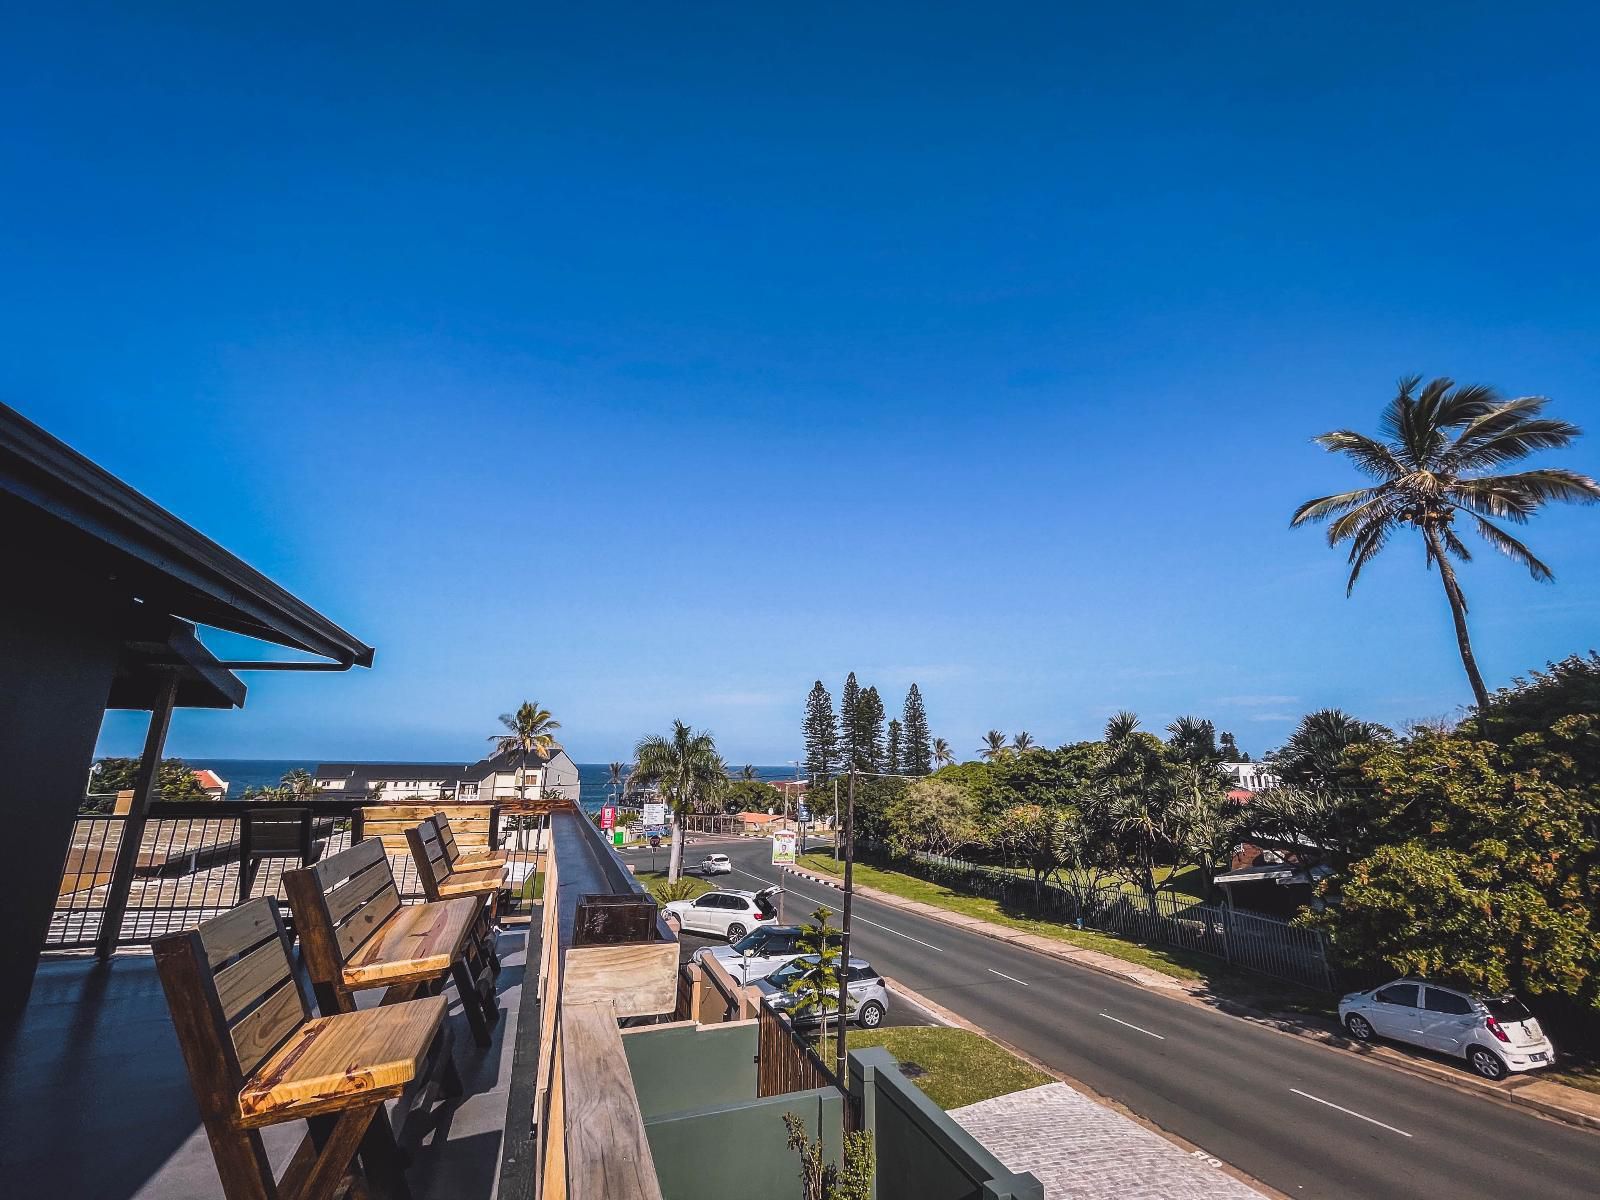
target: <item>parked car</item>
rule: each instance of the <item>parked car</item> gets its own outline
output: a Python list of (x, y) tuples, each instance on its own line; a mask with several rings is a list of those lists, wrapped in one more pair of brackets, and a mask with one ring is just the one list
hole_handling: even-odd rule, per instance
[(802, 931), (800, 927), (791, 925), (774, 925), (757, 928), (738, 941), (726, 946), (706, 947), (694, 952), (693, 961), (700, 962), (712, 957), (737, 981), (753, 983), (765, 978), (771, 973), (799, 956), (798, 938)]
[(702, 875), (731, 874), (734, 868), (728, 855), (720, 853), (713, 853), (708, 855), (701, 861), (700, 870)]
[[(868, 1029), (879, 1027), (889, 1009), (889, 994), (886, 982), (866, 960), (851, 957), (847, 984), (848, 994), (848, 1019)], [(756, 985), (761, 990), (763, 1001), (779, 1011), (791, 1011), (797, 999), (785, 990), (791, 982), (817, 963), (817, 955), (803, 955), (782, 966)], [(818, 1024), (824, 1014), (823, 1008), (814, 1008), (804, 1014), (792, 1017), (796, 1024)], [(837, 1002), (826, 1007), (826, 1015), (831, 1019), (837, 1014)]]
[(1415, 978), (1405, 978), (1368, 991), (1344, 995), (1339, 1004), (1339, 1020), (1354, 1039), (1365, 1042), (1382, 1037), (1465, 1058), (1475, 1072), (1493, 1081), (1503, 1078), (1510, 1072), (1522, 1072), (1550, 1065), (1556, 1052), (1531, 1013), (1515, 995), (1484, 995)]
[(683, 930), (726, 938), (729, 943), (736, 942), (758, 926), (777, 922), (777, 910), (772, 898), (783, 889), (774, 886), (755, 892), (720, 889), (708, 892), (692, 900), (673, 901), (663, 906), (664, 912), (677, 918)]

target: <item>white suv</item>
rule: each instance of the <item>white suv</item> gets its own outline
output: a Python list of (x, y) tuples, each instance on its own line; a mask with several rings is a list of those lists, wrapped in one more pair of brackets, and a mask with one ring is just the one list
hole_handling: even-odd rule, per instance
[(1339, 1003), (1339, 1019), (1354, 1039), (1365, 1043), (1381, 1036), (1464, 1058), (1478, 1074), (1495, 1081), (1508, 1074), (1549, 1066), (1556, 1050), (1529, 1011), (1515, 995), (1479, 995), (1413, 978), (1398, 980), (1366, 992), (1347, 994)]
[(758, 926), (776, 922), (778, 914), (772, 898), (783, 889), (773, 886), (756, 893), (723, 889), (708, 892), (692, 900), (672, 901), (663, 906), (665, 912), (677, 918), (683, 930), (722, 937), (731, 943), (739, 940)]

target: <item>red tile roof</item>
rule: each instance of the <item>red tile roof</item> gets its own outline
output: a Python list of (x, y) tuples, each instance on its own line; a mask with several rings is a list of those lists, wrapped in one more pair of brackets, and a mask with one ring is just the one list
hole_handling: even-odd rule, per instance
[(227, 785), (226, 781), (222, 780), (215, 772), (209, 769), (196, 769), (191, 772), (202, 789), (225, 789)]

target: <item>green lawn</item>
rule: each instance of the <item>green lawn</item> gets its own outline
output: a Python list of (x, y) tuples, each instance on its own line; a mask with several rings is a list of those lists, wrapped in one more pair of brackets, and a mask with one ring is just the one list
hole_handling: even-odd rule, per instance
[(536, 871), (524, 881), (519, 892), (520, 899), (525, 902), (542, 901), (544, 884), (544, 872)]
[[(1234, 970), (1210, 957), (1174, 948), (1143, 944), (1103, 932), (1077, 929), (1066, 924), (1008, 913), (993, 899), (970, 895), (918, 877), (858, 863), (854, 865), (854, 880), (865, 886), (1099, 952), (1182, 980), (1203, 981), (1216, 996), (1270, 1011), (1290, 1011), (1332, 1016), (1336, 1009), (1337, 997), (1251, 973)], [(812, 854), (801, 857), (797, 866), (822, 873), (839, 875), (841, 868), (829, 854)]]
[[(635, 878), (644, 885), (649, 892), (659, 900), (659, 890), (667, 881), (667, 873), (663, 870), (656, 872), (636, 871)], [(688, 898), (696, 897), (712, 889), (713, 885), (699, 876), (682, 875), (682, 879), (687, 881), (692, 885), (693, 889)]]
[[(846, 1038), (849, 1049), (880, 1046), (889, 1050), (903, 1064), (914, 1065), (910, 1078), (934, 1103), (947, 1110), (1050, 1082), (1052, 1078), (984, 1037), (964, 1029), (941, 1027), (882, 1027), (874, 1031), (852, 1029)], [(818, 1047), (824, 1062), (833, 1062), (832, 1039)]]
[(1563, 1069), (1540, 1072), (1536, 1077), (1595, 1093), (1600, 1095), (1600, 1065), (1587, 1064), (1571, 1066)]

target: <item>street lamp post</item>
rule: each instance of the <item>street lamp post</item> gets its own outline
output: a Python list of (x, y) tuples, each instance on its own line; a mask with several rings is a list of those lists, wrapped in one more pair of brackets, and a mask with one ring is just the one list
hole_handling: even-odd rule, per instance
[(839, 1002), (836, 1026), (836, 1079), (841, 1089), (848, 1089), (848, 1079), (846, 1073), (846, 1034), (848, 1026), (847, 1006), (850, 965), (850, 947), (853, 882), (853, 822), (856, 770), (852, 763), (849, 775), (845, 816), (844, 844), (845, 852), (839, 994)]

